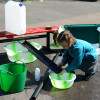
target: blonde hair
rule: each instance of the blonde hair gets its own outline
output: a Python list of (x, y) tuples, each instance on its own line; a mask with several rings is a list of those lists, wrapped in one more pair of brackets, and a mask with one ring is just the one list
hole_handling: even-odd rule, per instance
[[(53, 39), (55, 44), (57, 44), (57, 41), (58, 43), (61, 43), (62, 41), (66, 41), (68, 43), (68, 46), (70, 45), (70, 39), (72, 39), (73, 41), (76, 42), (76, 38), (70, 33), (70, 31), (63, 31), (58, 35), (58, 33), (57, 32), (54, 34)], [(57, 36), (58, 35), (58, 36)]]

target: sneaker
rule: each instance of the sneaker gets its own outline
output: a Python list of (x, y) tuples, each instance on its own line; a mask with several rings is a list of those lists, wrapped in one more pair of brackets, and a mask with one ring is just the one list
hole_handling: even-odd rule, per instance
[(93, 74), (85, 74), (85, 75), (82, 79), (82, 80), (87, 81), (88, 81), (92, 78)]

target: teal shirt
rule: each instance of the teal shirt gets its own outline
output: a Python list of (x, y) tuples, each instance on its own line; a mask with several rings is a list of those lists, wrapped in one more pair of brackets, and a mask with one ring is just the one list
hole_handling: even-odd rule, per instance
[(77, 39), (76, 38), (76, 43), (69, 48), (69, 49), (64, 51), (64, 53), (62, 61), (64, 64), (64, 65), (67, 64), (67, 54), (71, 55), (73, 58), (73, 59), (70, 65), (69, 65), (64, 69), (68, 72), (74, 71), (74, 70), (79, 68), (81, 64), (83, 59), (86, 60), (92, 61), (96, 61), (98, 56), (97, 57), (97, 53), (95, 49), (90, 43), (83, 40)]

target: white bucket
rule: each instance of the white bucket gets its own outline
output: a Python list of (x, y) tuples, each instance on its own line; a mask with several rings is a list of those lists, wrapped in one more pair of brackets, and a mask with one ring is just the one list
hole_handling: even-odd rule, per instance
[(52, 84), (55, 88), (62, 89), (66, 89), (72, 87), (73, 84), (76, 78), (76, 75), (72, 73), (68, 73), (66, 72), (62, 75), (54, 73), (50, 73), (49, 76), (50, 79)]
[(19, 35), (21, 34), (25, 34), (26, 32), (26, 7), (21, 3), (13, 1), (8, 1), (5, 5), (5, 30), (12, 33)]
[[(23, 46), (18, 42), (14, 42), (10, 43), (4, 46), (4, 47), (7, 52), (8, 58), (11, 62), (15, 62), (15, 61), (19, 60), (23, 61), (25, 63), (29, 63), (35, 61), (37, 59), (33, 54), (28, 51), (28, 49)], [(30, 42), (30, 44), (32, 44), (36, 49), (40, 50), (41, 49), (41, 45), (37, 43), (33, 42)], [(18, 62), (21, 63), (20, 61)]]

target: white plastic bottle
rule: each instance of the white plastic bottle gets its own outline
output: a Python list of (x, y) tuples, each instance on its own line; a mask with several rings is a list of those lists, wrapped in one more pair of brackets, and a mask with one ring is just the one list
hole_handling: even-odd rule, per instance
[(35, 80), (38, 81), (40, 80), (40, 70), (41, 69), (37, 68), (35, 70)]
[(8, 1), (5, 5), (5, 30), (7, 31), (18, 35), (26, 33), (26, 7), (21, 3), (13, 1)]

